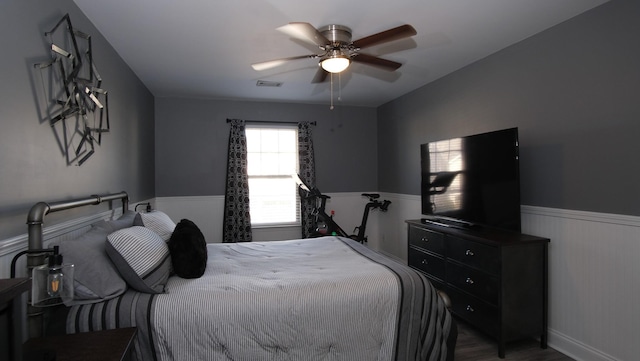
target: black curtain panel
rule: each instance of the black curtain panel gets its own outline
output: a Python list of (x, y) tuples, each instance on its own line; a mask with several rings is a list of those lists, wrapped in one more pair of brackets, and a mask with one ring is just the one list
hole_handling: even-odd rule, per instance
[[(309, 122), (300, 122), (298, 125), (298, 142), (299, 164), (299, 174), (302, 180), (307, 184), (314, 187), (316, 182), (315, 167), (315, 161), (312, 137), (312, 124)], [(301, 221), (302, 237), (307, 239), (315, 230), (316, 226), (313, 213), (315, 208), (316, 203), (316, 199), (307, 199), (301, 198), (300, 202), (301, 206)]]
[(249, 195), (248, 175), (247, 168), (247, 149), (245, 127), (245, 120), (234, 119), (229, 121), (230, 125), (226, 187), (225, 196), (223, 239), (223, 243), (248, 242), (252, 241), (252, 233), (250, 216)]

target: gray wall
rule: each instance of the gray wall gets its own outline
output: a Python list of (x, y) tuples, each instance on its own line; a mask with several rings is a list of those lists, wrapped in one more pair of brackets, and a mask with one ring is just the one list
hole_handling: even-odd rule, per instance
[(640, 84), (640, 2), (614, 0), (501, 51), (426, 86), (382, 106), (378, 109), (379, 161), (379, 191), (420, 195), (419, 145), (426, 142), (511, 127), (519, 127), (521, 150), (521, 201), (525, 205), (632, 215), (640, 215)]
[[(154, 197), (154, 100), (152, 95), (71, 0), (3, 0), (0, 5), (0, 80), (0, 240), (26, 233), (26, 215), (31, 206), (38, 201), (56, 201), (126, 190), (132, 201), (147, 199)], [(102, 87), (109, 91), (109, 103), (111, 131), (103, 136), (102, 145), (97, 146), (96, 152), (83, 166), (67, 165), (55, 132), (39, 111), (47, 105), (38, 92), (42, 86), (36, 76), (34, 64), (48, 60), (49, 50), (44, 35), (68, 12), (73, 26), (92, 36), (94, 61), (103, 79)], [(45, 227), (70, 216), (53, 214), (46, 219)], [(83, 214), (85, 210), (78, 210), (75, 214)]]
[(253, 102), (243, 101), (158, 98), (156, 104), (156, 193), (157, 197), (184, 196), (223, 195), (225, 190), (226, 160), (229, 130), (227, 118), (268, 121), (314, 121), (318, 124), (312, 128), (316, 160), (317, 186), (323, 192), (356, 192), (377, 190), (377, 149), (376, 108), (337, 106), (333, 110), (329, 110), (329, 104), (323, 105)]

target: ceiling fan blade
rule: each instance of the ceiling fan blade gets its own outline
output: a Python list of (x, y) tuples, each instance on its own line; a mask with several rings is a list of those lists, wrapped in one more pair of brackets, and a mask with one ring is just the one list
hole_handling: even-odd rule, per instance
[(412, 36), (417, 34), (416, 30), (410, 25), (406, 24), (397, 27), (359, 39), (353, 42), (353, 45), (357, 48), (364, 48), (408, 37)]
[(370, 55), (362, 53), (358, 53), (357, 55), (352, 58), (352, 61), (374, 66), (378, 67), (385, 70), (392, 71), (396, 70), (402, 66), (402, 64), (397, 62), (384, 59)]
[(284, 64), (289, 61), (310, 58), (308, 59), (313, 59), (319, 56), (315, 54), (307, 55), (291, 57), (273, 60), (255, 63), (251, 64), (254, 70), (259, 71), (270, 69)]
[(302, 40), (309, 43), (314, 44), (318, 46), (325, 46), (331, 42), (314, 27), (310, 24), (305, 22), (292, 22), (288, 24), (280, 27), (276, 29), (294, 38)]
[(312, 83), (322, 83), (326, 80), (329, 73), (319, 66), (317, 71), (312, 81)]

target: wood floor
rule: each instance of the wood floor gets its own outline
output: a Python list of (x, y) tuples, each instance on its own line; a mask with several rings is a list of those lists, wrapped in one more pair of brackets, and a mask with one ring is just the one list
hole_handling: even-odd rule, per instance
[(530, 361), (573, 361), (573, 359), (549, 347), (546, 349), (541, 349), (538, 341), (534, 339), (514, 342), (507, 344), (505, 359), (500, 359), (498, 356), (497, 343), (466, 324), (463, 321), (457, 320), (458, 328), (458, 338), (455, 351), (455, 361), (498, 361), (507, 360)]

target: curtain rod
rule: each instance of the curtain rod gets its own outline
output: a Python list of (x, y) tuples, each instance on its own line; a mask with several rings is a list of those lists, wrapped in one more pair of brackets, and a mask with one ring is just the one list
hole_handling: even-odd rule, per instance
[[(257, 123), (276, 124), (297, 124), (300, 122), (288, 121), (277, 121), (257, 120), (244, 120), (246, 124), (247, 123)], [(310, 124), (315, 126), (316, 125), (316, 121), (312, 121), (314, 122), (310, 122)], [(232, 119), (227, 119), (227, 123), (231, 123)]]

